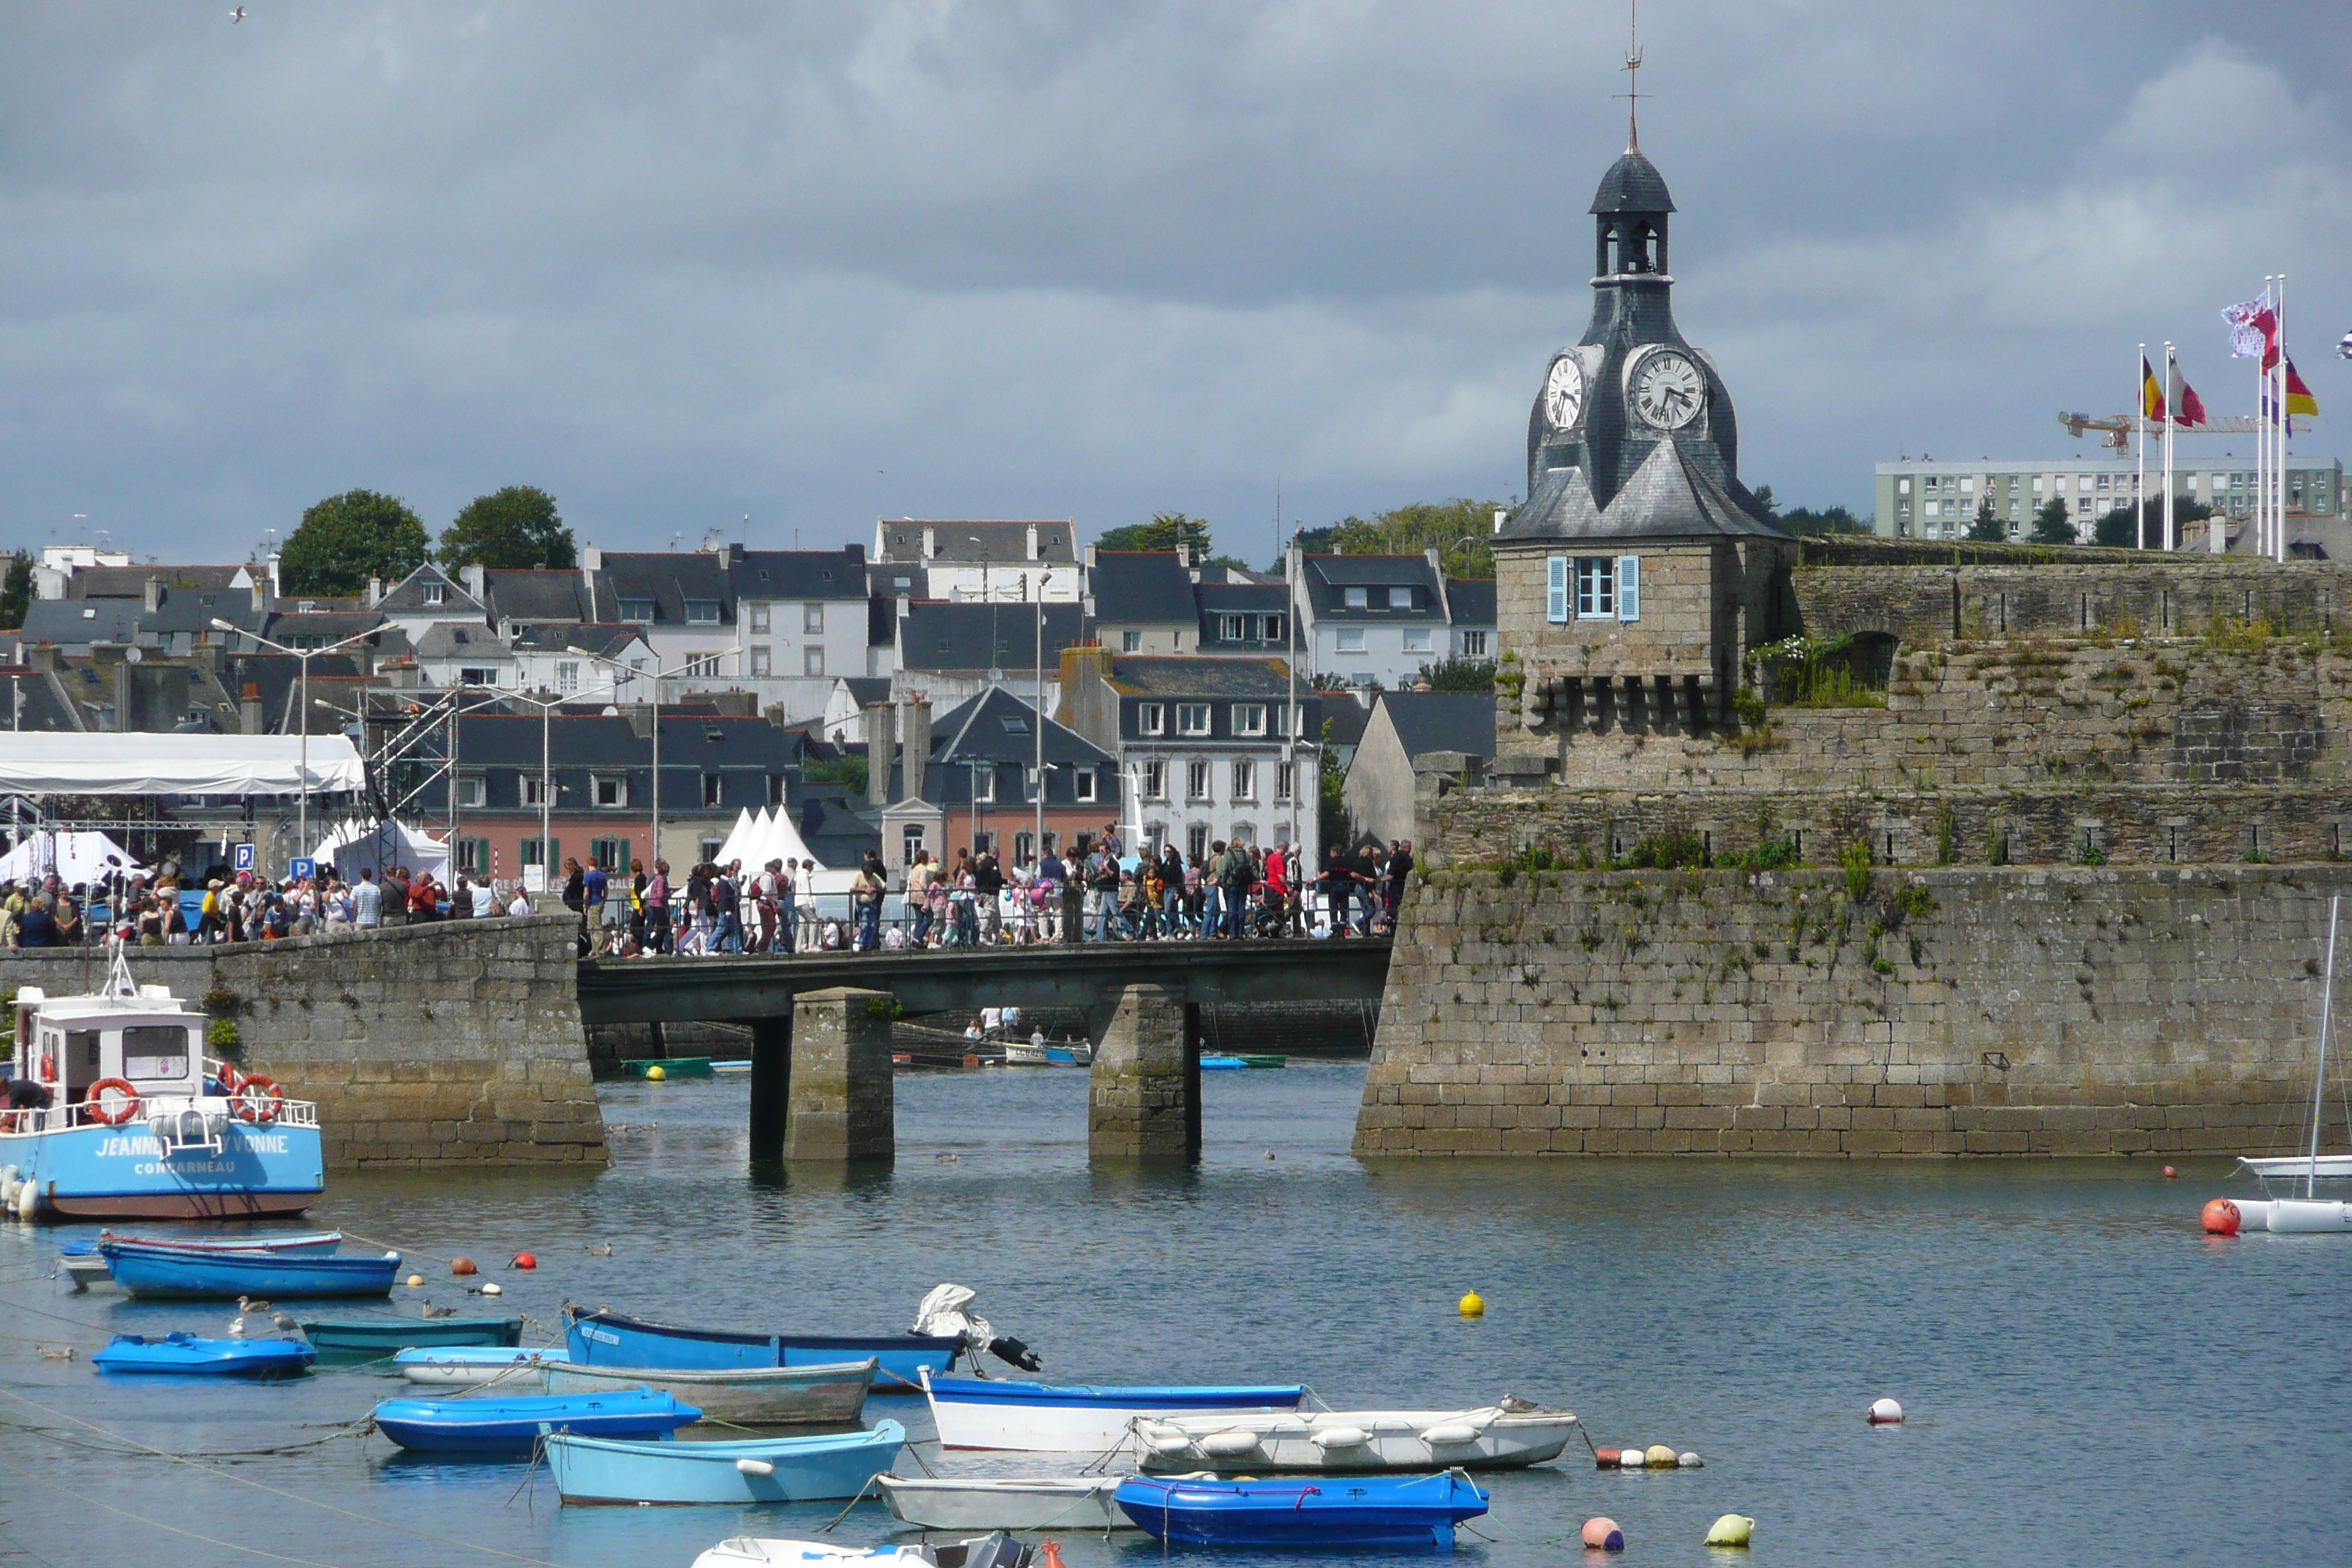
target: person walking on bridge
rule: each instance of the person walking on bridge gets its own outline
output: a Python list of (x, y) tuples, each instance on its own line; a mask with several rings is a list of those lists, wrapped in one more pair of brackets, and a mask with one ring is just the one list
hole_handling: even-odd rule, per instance
[(853, 900), (856, 920), (856, 951), (876, 952), (880, 946), (880, 917), (882, 902), (887, 887), (887, 872), (877, 852), (869, 848), (865, 854), (853, 885)]

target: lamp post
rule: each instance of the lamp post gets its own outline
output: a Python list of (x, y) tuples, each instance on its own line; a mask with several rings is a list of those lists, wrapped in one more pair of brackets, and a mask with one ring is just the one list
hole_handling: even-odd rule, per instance
[(554, 707), (572, 702), (590, 701), (614, 694), (614, 688), (609, 687), (579, 693), (562, 694), (543, 700), (519, 693), (498, 693), (500, 700), (510, 699), (532, 704), (541, 710), (542, 720), (541, 767), (540, 780), (541, 816), (541, 834), (539, 841), (542, 876), (541, 893), (546, 892), (552, 871), (551, 848), (552, 793), (551, 758), (551, 713)]
[(307, 855), (310, 846), (307, 826), (307, 810), (310, 782), (307, 763), (307, 735), (309, 707), (308, 673), (310, 659), (316, 654), (336, 651), (373, 635), (373, 629), (354, 634), (331, 644), (312, 649), (296, 649), (221, 619), (215, 618), (209, 623), (214, 629), (248, 638), (255, 643), (297, 658), (300, 668), (299, 770), (301, 777), (299, 813), (298, 837), (301, 850)]
[(660, 816), (660, 682), (683, 672), (698, 661), (691, 657), (667, 669), (657, 668), (649, 673), (626, 667), (617, 659), (573, 646), (568, 646), (566, 652), (617, 671), (616, 689), (642, 674), (648, 674), (655, 685), (651, 710), (651, 808), (647, 863), (649, 876), (658, 857), (658, 841)]

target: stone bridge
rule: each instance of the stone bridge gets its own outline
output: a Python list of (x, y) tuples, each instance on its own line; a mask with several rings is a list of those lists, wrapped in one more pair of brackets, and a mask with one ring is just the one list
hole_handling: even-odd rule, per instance
[(580, 1013), (586, 1025), (726, 1020), (750, 1024), (752, 1035), (751, 1160), (888, 1160), (896, 1143), (889, 1022), (900, 1011), (924, 1013), (987, 1005), (1074, 1007), (1108, 1019), (1091, 1073), (1089, 1145), (1094, 1157), (1185, 1163), (1200, 1153), (1201, 1006), (1209, 1004), (1320, 999), (1379, 1001), (1385, 986), (1391, 944), (1386, 939), (1091, 944), (901, 952), (581, 962), (577, 979)]

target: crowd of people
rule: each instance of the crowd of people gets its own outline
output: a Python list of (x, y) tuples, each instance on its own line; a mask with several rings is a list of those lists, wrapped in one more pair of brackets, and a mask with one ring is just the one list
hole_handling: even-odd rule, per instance
[(209, 876), (198, 882), (168, 859), (152, 871), (115, 873), (97, 882), (65, 887), (54, 873), (35, 880), (0, 883), (0, 942), (12, 949), (76, 946), (113, 937), (131, 945), (165, 946), (267, 941), (341, 928), (360, 929), (533, 911), (529, 896), (462, 875), (449, 887), (427, 873), (395, 865), (380, 877), (368, 868), (348, 882), (328, 867), (312, 875), (273, 881), (247, 872)]

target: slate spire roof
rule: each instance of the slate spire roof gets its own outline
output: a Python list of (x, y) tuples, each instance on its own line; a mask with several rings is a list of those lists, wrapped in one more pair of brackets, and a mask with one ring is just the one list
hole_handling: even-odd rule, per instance
[(1629, 148), (1604, 174), (1589, 211), (1591, 215), (1669, 213), (1676, 211), (1660, 171), (1638, 148)]
[(1529, 499), (1509, 518), (1498, 537), (1508, 539), (1651, 539), (1703, 535), (1786, 538), (1785, 531), (1754, 514), (1702, 466), (1690, 460), (1675, 438), (1660, 439), (1605, 507), (1597, 505), (1582, 468), (1564, 468), (1549, 469)]

